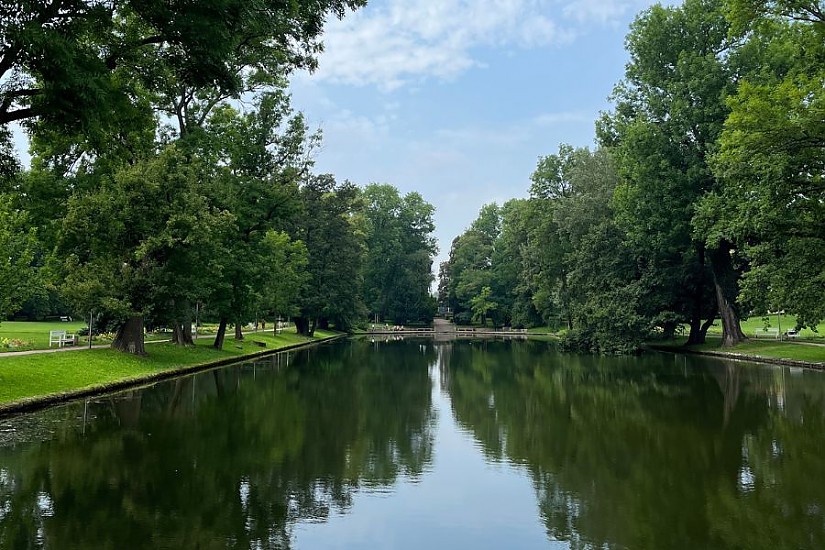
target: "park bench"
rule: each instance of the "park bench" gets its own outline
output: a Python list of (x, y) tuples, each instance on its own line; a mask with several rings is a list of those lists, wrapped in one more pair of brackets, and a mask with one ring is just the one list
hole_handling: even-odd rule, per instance
[(69, 334), (64, 330), (52, 330), (49, 334), (49, 347), (55, 344), (59, 347), (70, 345), (77, 345), (77, 336), (74, 334)]
[(764, 337), (771, 337), (775, 339), (779, 339), (779, 328), (760, 328), (755, 331), (755, 338)]

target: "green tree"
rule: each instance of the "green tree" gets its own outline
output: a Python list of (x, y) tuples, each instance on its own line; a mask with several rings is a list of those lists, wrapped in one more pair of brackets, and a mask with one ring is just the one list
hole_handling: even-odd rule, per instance
[(481, 289), (481, 293), (470, 300), (470, 305), (472, 313), (472, 318), (473, 322), (479, 322), (482, 326), (486, 326), (488, 315), (498, 307), (497, 303), (491, 299), (492, 291), (488, 285)]
[(300, 334), (312, 335), (317, 327), (325, 328), (331, 321), (339, 330), (347, 330), (365, 313), (362, 300), (363, 268), (365, 249), (365, 237), (361, 194), (356, 186), (349, 182), (338, 185), (332, 175), (309, 176), (301, 187), (300, 195), (303, 207), (303, 217), (297, 229), (297, 236), (307, 247), (307, 278), (301, 289), (298, 300), (300, 312), (293, 319)]
[[(261, 266), (264, 276), (260, 291), (261, 297), (261, 305), (264, 311), (278, 317), (289, 318), (298, 314), (298, 298), (302, 287), (305, 283), (307, 278), (307, 251), (303, 242), (292, 240), (287, 233), (269, 230), (262, 240)], [(277, 330), (276, 324), (273, 329)]]
[(800, 326), (814, 326), (825, 317), (825, 208), (825, 161), (821, 153), (825, 143), (825, 131), (821, 122), (825, 111), (825, 94), (821, 84), (825, 76), (823, 36), (825, 25), (816, 3), (781, 3), (767, 5), (770, 10), (803, 22), (768, 16), (754, 20), (743, 49), (751, 67), (728, 102), (731, 111), (720, 139), (719, 149), (713, 159), (714, 173), (725, 185), (701, 204), (699, 227), (710, 228), (713, 238), (733, 240), (741, 248), (748, 263), (748, 270), (743, 277), (741, 298), (759, 314), (782, 309), (796, 315)]
[(13, 207), (11, 197), (0, 193), (0, 248), (3, 252), (0, 256), (0, 321), (17, 310), (36, 288), (37, 273), (32, 264), (37, 246), (37, 242), (34, 230), (29, 227), (26, 214)]
[[(192, 127), (182, 141), (196, 157), (201, 158), (212, 168), (203, 191), (212, 207), (232, 214), (234, 221), (233, 231), (223, 234), (225, 241), (221, 244), (228, 255), (211, 287), (213, 291), (208, 300), (209, 310), (220, 318), (214, 346), (222, 348), (227, 323), (235, 323), (235, 339), (242, 339), (241, 326), (274, 303), (264, 293), (272, 297), (272, 275), (278, 273), (281, 267), (273, 267), (271, 254), (303, 264), (297, 249), (285, 242), (274, 251), (270, 248), (275, 242), (271, 233), (294, 232), (299, 219), (301, 205), (298, 196), (298, 183), (311, 166), (310, 153), (321, 137), (310, 133), (301, 114), (293, 112), (287, 95), (281, 90), (260, 93), (251, 110), (243, 114), (227, 104), (216, 105), (202, 127)], [(292, 292), (286, 289), (295, 282), (290, 274), (293, 267), (284, 266), (284, 297)]]
[[(163, 80), (154, 78), (159, 74), (172, 74), (183, 86), (219, 88), (231, 96), (241, 90), (237, 62), (253, 59), (263, 61), (254, 69), (266, 71), (315, 66), (315, 56), (321, 50), (320, 35), (328, 15), (342, 17), (347, 9), (363, 6), (364, 0), (335, 0), (283, 2), (265, 1), (254, 5), (238, 0), (193, 3), (179, 2), (118, 0), (107, 3), (72, 0), (56, 2), (27, 0), (20, 2), (3, 1), (0, 6), (3, 16), (0, 25), (0, 127), (10, 122), (42, 118), (69, 128), (94, 129), (120, 119), (119, 114), (132, 103), (135, 82), (150, 90), (162, 85)], [(141, 76), (135, 81), (123, 76), (128, 72)]]
[(429, 288), (432, 281), (432, 259), (436, 251), (435, 241), (432, 236), (434, 208), (416, 192), (401, 196), (397, 189), (390, 185), (370, 184), (363, 190), (364, 214), (367, 233), (367, 254), (365, 259), (364, 290), (365, 303), (371, 315), (376, 315), (381, 319), (390, 319), (397, 324), (404, 324), (413, 321), (430, 321), (433, 315), (429, 293)]
[(449, 293), (450, 303), (458, 321), (468, 323), (472, 317), (470, 301), (481, 293), (483, 287), (491, 287), (494, 244), (499, 235), (501, 223), (498, 205), (491, 203), (483, 206), (478, 217), (474, 220), (469, 229), (453, 241), (450, 254), (449, 282), (450, 286)]
[(493, 295), (499, 306), (493, 311), (494, 321), (499, 324), (517, 327), (529, 327), (539, 325), (542, 320), (535, 306), (533, 292), (530, 282), (527, 268), (530, 264), (530, 255), (535, 251), (529, 248), (532, 214), (530, 201), (522, 199), (513, 199), (503, 204), (500, 210), (501, 218), (501, 230), (495, 242), (492, 257), (492, 285)]
[[(615, 148), (623, 183), (619, 193), (619, 219), (642, 263), (645, 275), (651, 283), (659, 281), (664, 287), (653, 294), (663, 312), (672, 312), (671, 319), (686, 315), (690, 320), (692, 342), (704, 340), (702, 321), (707, 309), (706, 279), (711, 279), (723, 328), (723, 345), (734, 345), (745, 338), (739, 323), (740, 312), (736, 301), (741, 267), (735, 244), (726, 238), (711, 239), (709, 230), (693, 225), (695, 208), (703, 197), (719, 188), (720, 184), (711, 172), (708, 162), (728, 113), (724, 98), (733, 91), (738, 62), (728, 24), (718, 3), (710, 0), (689, 0), (679, 7), (653, 6), (637, 17), (627, 38), (627, 47), (631, 57), (624, 80), (614, 91), (615, 112), (602, 119), (600, 134), (602, 143)], [(706, 265), (712, 277), (705, 277)]]
[(112, 345), (115, 349), (142, 354), (144, 318), (181, 327), (187, 326), (191, 317), (191, 305), (206, 298), (220, 268), (222, 233), (228, 231), (234, 218), (230, 213), (210, 209), (201, 191), (202, 171), (174, 146), (168, 146), (158, 157), (144, 160), (119, 170), (110, 178), (103, 178), (97, 191), (73, 196), (69, 202), (58, 247), (65, 262), (64, 290), (78, 310), (106, 312), (123, 321)]

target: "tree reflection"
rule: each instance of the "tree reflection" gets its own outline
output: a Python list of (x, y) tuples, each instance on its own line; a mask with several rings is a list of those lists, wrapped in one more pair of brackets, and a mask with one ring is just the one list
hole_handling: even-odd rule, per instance
[(394, 346), (413, 346), (405, 343), (389, 344), (374, 349), (369, 343), (351, 342), (343, 345), (322, 347), (294, 357), (288, 369), (283, 355), (261, 364), (218, 370), (89, 404), (86, 415), (94, 421), (83, 425), (83, 405), (41, 413), (44, 422), (59, 425), (58, 433), (42, 441), (0, 448), (0, 548), (159, 548), (289, 548), (294, 526), (299, 519), (322, 520), (334, 513), (345, 513), (358, 490), (392, 486), (400, 476), (419, 477), (431, 463), (434, 419), (428, 368), (435, 358), (433, 347), (414, 344), (414, 353), (398, 353)]
[(700, 361), (664, 355), (641, 358), (596, 358), (554, 354), (541, 344), (472, 343), (456, 342), (444, 355), (442, 379), (449, 393), (457, 420), (474, 434), (490, 459), (524, 464), (533, 479), (541, 515), (551, 539), (568, 541), (573, 548), (825, 548), (825, 487), (815, 480), (825, 479), (825, 467), (820, 453), (825, 443), (823, 395), (825, 380), (822, 376), (807, 376), (807, 384), (785, 381), (781, 388), (775, 378), (785, 371), (732, 363)]

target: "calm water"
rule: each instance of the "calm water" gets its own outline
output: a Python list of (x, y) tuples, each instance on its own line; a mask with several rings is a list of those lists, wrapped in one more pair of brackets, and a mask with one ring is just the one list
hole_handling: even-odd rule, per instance
[(259, 363), (213, 371), (136, 391), (0, 421), (0, 548), (106, 549), (137, 548), (632, 548), (825, 548), (825, 376), (818, 373), (664, 355), (635, 358), (598, 358), (558, 355), (543, 342), (435, 342), (423, 339), (380, 343), (353, 341), (273, 357)]

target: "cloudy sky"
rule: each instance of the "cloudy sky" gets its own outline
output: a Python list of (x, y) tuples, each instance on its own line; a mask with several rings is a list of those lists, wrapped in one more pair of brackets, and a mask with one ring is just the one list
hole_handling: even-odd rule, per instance
[(328, 25), (324, 39), (326, 50), (315, 73), (298, 75), (291, 81), (294, 105), (304, 111), (311, 124), (324, 130), (324, 146), (316, 155), (317, 169), (363, 185), (373, 182), (391, 183), (403, 192), (418, 191), (436, 208), (436, 234), (441, 249), (438, 262), (447, 258), (451, 240), (469, 226), (483, 204), (527, 195), (530, 177), (539, 156), (554, 153), (562, 141), (577, 146), (592, 146), (594, 138), (594, 123), (600, 111), (609, 109), (608, 97), (614, 85), (622, 76), (627, 59), (623, 39), (634, 16), (652, 2), (633, 0), (371, 0), (366, 8)]

